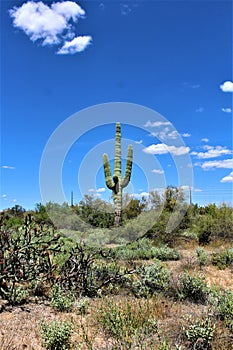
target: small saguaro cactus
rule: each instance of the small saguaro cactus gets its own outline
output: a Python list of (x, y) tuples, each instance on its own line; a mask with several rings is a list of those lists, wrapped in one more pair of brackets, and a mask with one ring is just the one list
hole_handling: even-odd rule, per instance
[(123, 188), (127, 186), (130, 180), (132, 168), (133, 152), (132, 144), (128, 146), (128, 150), (127, 157), (125, 173), (122, 179), (121, 158), (121, 127), (119, 121), (116, 125), (115, 146), (114, 172), (114, 176), (112, 178), (110, 163), (107, 154), (103, 154), (103, 160), (105, 177), (106, 185), (112, 191), (114, 203), (114, 225), (118, 227), (121, 223), (122, 211), (122, 194)]

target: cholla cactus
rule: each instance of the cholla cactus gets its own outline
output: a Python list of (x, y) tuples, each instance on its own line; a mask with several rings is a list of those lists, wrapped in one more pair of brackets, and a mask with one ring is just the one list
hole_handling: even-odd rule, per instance
[(122, 194), (123, 188), (127, 186), (130, 180), (132, 167), (133, 151), (132, 145), (128, 145), (128, 150), (126, 166), (125, 173), (124, 177), (122, 179), (121, 158), (121, 127), (119, 121), (116, 125), (115, 148), (114, 174), (112, 178), (110, 165), (107, 154), (104, 154), (103, 157), (104, 169), (106, 184), (107, 187), (112, 190), (114, 202), (114, 225), (119, 226), (121, 222), (122, 212)]

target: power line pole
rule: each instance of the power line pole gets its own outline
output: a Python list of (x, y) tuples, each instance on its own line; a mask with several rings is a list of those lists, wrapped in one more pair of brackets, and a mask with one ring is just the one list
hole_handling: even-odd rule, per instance
[(73, 201), (73, 191), (71, 191), (71, 207), (73, 207), (74, 206)]
[(190, 185), (189, 190), (190, 204), (191, 206), (192, 204), (192, 189)]

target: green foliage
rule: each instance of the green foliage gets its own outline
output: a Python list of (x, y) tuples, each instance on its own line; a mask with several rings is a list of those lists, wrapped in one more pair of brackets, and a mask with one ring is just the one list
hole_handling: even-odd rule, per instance
[(122, 211), (123, 220), (129, 220), (134, 218), (138, 216), (146, 206), (146, 204), (145, 200), (141, 200), (141, 201), (137, 199), (133, 198), (132, 198), (127, 205)]
[(164, 194), (164, 198), (165, 202), (164, 205), (164, 209), (170, 211), (168, 212), (172, 212), (173, 211), (175, 206), (184, 203), (185, 197), (184, 198), (184, 193), (182, 189), (177, 187), (171, 186), (167, 186), (167, 187)]
[(233, 265), (233, 248), (231, 248), (226, 250), (225, 250), (219, 253), (214, 255), (212, 259), (212, 263), (218, 267), (220, 269), (224, 269)]
[(29, 295), (29, 291), (21, 286), (17, 286), (13, 284), (9, 284), (9, 288), (11, 288), (10, 292), (9, 292), (7, 297), (8, 301), (11, 305), (20, 305), (26, 302), (27, 299)]
[(199, 244), (207, 244), (213, 239), (219, 238), (220, 239), (231, 239), (233, 232), (233, 211), (232, 207), (228, 207), (226, 204), (222, 204), (222, 205), (218, 207), (214, 204), (209, 204), (208, 206), (199, 208), (199, 215), (197, 215), (194, 225), (199, 237)]
[(232, 332), (233, 334), (233, 293), (229, 291), (227, 291), (223, 293), (222, 292), (218, 299), (217, 306), (217, 312), (220, 319), (225, 320), (226, 324)]
[(24, 214), (26, 211), (23, 207), (17, 204), (14, 207), (10, 208), (7, 209), (2, 212), (4, 213), (2, 214), (7, 215), (20, 218), (24, 218)]
[(152, 248), (153, 254), (153, 258), (155, 258), (162, 261), (174, 260), (178, 260), (180, 259), (180, 255), (178, 251), (173, 248), (171, 248), (166, 245), (165, 246), (157, 247), (158, 248), (154, 247)]
[(201, 320), (196, 322), (192, 322), (192, 323), (189, 327), (185, 329), (185, 334), (187, 338), (190, 343), (191, 349), (196, 350), (210, 350), (212, 347), (211, 343), (212, 343), (213, 336), (215, 327), (216, 326), (212, 324), (212, 322), (209, 316), (205, 320)]
[(206, 265), (206, 264), (208, 260), (208, 253), (203, 249), (199, 247), (199, 248), (196, 249), (197, 258), (200, 269), (201, 268)]
[(193, 302), (198, 303), (204, 303), (207, 301), (209, 290), (208, 288), (204, 277), (197, 276), (193, 276), (187, 272), (183, 272), (185, 273), (180, 274), (178, 279), (179, 293), (181, 299), (187, 299)]
[(162, 261), (171, 260), (179, 260), (180, 256), (179, 252), (174, 249), (169, 247), (166, 245), (158, 247), (153, 247), (153, 241), (147, 238), (143, 238), (139, 240), (126, 245), (121, 246), (113, 249), (110, 253), (115, 258), (123, 260), (142, 260), (157, 259)]
[(155, 263), (151, 265), (142, 265), (136, 272), (137, 276), (137, 280), (132, 282), (132, 291), (135, 296), (140, 297), (147, 297), (152, 295), (156, 292), (166, 292), (170, 286), (170, 273), (159, 261), (155, 261)]
[(53, 225), (53, 224), (48, 214), (47, 206), (51, 205), (50, 204), (46, 204), (48, 205), (46, 206), (41, 203), (36, 203), (34, 217), (35, 215), (35, 221), (38, 223), (42, 224)]
[(87, 314), (88, 308), (90, 303), (90, 299), (88, 297), (84, 297), (82, 298), (81, 298), (75, 302), (75, 307), (79, 315), (80, 313), (82, 316)]
[(82, 220), (93, 227), (106, 228), (113, 226), (114, 222), (114, 215), (112, 207), (110, 204), (105, 202), (99, 198), (95, 198), (94, 196), (86, 195), (85, 195), (83, 199), (84, 200), (81, 200), (79, 204), (75, 209), (76, 212)]
[(157, 331), (157, 323), (153, 311), (150, 306), (149, 302), (138, 302), (133, 304), (129, 302), (122, 302), (117, 303), (110, 299), (100, 308), (98, 315), (98, 321), (102, 326), (107, 336), (113, 338), (116, 342), (117, 346), (123, 349), (131, 349), (140, 347), (141, 348), (150, 348), (150, 345), (153, 340), (152, 338), (153, 332)]
[(51, 304), (55, 311), (69, 311), (71, 308), (73, 304), (74, 300), (73, 294), (69, 291), (64, 291), (60, 286), (56, 285), (55, 285), (52, 290), (51, 295)]
[(70, 341), (72, 330), (72, 324), (65, 321), (57, 321), (55, 320), (49, 323), (44, 321), (41, 322), (41, 331), (42, 335), (43, 343), (46, 349), (53, 350), (66, 350), (70, 349)]
[(137, 241), (131, 243), (127, 245), (120, 246), (111, 250), (114, 258), (118, 259), (127, 260), (150, 259), (153, 258), (152, 243), (149, 239), (144, 238)]

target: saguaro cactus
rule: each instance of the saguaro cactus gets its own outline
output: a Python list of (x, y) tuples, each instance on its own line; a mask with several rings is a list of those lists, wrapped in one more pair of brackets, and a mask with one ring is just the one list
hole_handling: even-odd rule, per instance
[(128, 145), (128, 150), (127, 157), (125, 173), (122, 179), (121, 158), (121, 127), (119, 121), (116, 125), (115, 148), (114, 172), (114, 176), (112, 177), (110, 164), (108, 159), (108, 155), (106, 154), (103, 155), (103, 160), (106, 185), (112, 191), (114, 203), (114, 225), (119, 226), (121, 222), (122, 212), (122, 194), (123, 188), (127, 186), (130, 180), (132, 167), (133, 151), (132, 145)]

